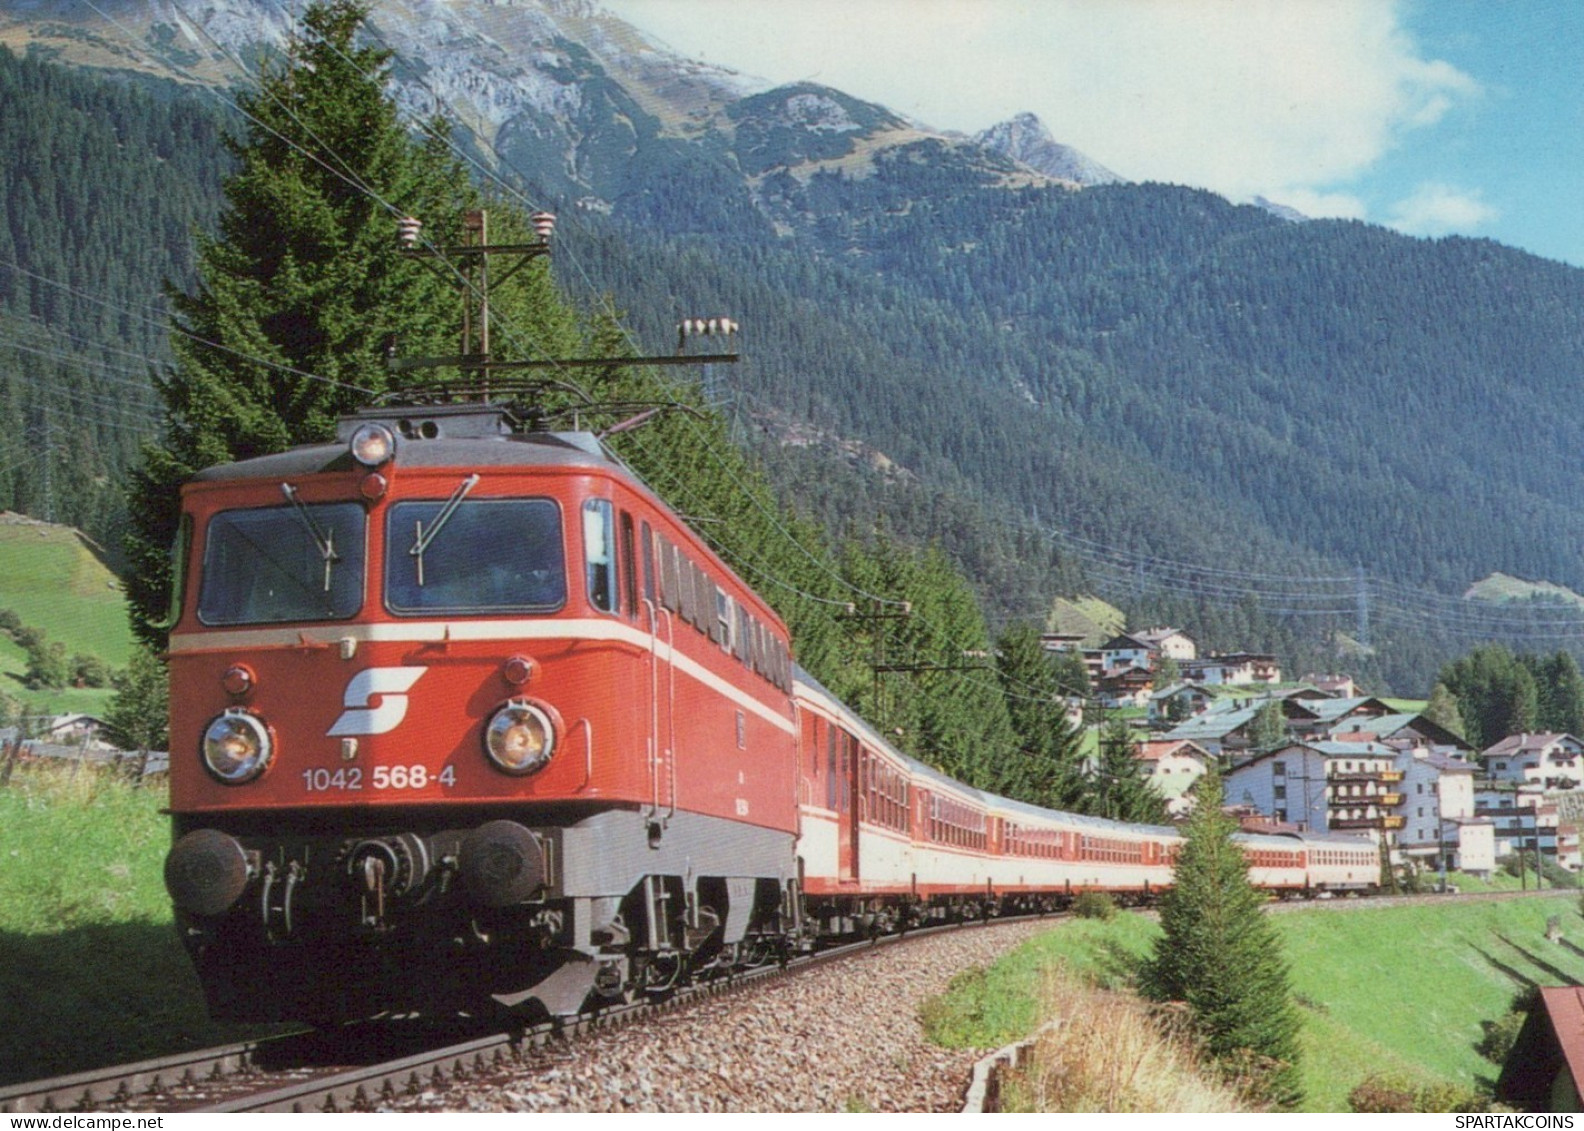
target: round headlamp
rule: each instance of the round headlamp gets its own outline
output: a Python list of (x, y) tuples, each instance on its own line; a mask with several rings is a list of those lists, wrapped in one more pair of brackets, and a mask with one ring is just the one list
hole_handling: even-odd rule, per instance
[(497, 710), (491, 718), (484, 731), (484, 744), (488, 757), (497, 768), (514, 775), (528, 775), (543, 769), (553, 756), (557, 738), (557, 728), (552, 713), (544, 707), (527, 700), (513, 699)]
[(365, 423), (357, 428), (353, 434), (349, 445), (350, 453), (357, 462), (369, 468), (379, 467), (393, 458), (396, 446), (395, 434), (386, 425), (375, 423)]
[(260, 775), (269, 764), (273, 751), (273, 744), (268, 727), (257, 716), (240, 709), (233, 709), (214, 719), (205, 731), (202, 742), (202, 756), (207, 769), (223, 783), (234, 785), (250, 781)]

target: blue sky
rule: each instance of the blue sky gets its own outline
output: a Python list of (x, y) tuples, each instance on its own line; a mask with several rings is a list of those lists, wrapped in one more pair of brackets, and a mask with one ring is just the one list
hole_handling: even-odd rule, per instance
[(1260, 194), (1314, 216), (1345, 216), (1387, 225), (1416, 236), (1480, 235), (1584, 267), (1584, 0), (602, 0), (602, 4), (675, 50), (773, 83), (812, 80), (885, 105), (935, 127), (972, 133), (1026, 109), (1040, 115), (1055, 136), (1127, 178), (1204, 186), (1241, 201)]

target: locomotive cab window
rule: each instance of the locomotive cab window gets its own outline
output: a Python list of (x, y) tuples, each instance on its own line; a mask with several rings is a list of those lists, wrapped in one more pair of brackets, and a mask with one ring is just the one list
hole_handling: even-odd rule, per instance
[(365, 522), (363, 507), (358, 503), (304, 504), (294, 501), (291, 505), (223, 511), (211, 518), (206, 529), (198, 610), (199, 621), (209, 626), (347, 619), (359, 612), (363, 601)]
[(550, 499), (486, 499), (462, 501), (411, 501), (396, 503), (388, 512), (386, 542), (386, 604), (394, 612), (550, 612), (565, 605), (566, 581), (559, 507)]

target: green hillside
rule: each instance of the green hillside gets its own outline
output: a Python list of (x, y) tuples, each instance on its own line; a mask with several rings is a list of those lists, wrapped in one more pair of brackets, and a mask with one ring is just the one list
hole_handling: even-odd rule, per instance
[[(1347, 1094), (1369, 1074), (1390, 1073), (1425, 1083), (1441, 1079), (1472, 1087), (1493, 1081), (1499, 1069), (1476, 1052), (1485, 1024), (1507, 1012), (1515, 994), (1529, 986), (1584, 983), (1584, 926), (1572, 893), (1555, 898), (1484, 902), (1462, 899), (1404, 907), (1355, 906), (1307, 909), (1275, 916), (1303, 1019), (1304, 1111), (1347, 1112)], [(994, 966), (985, 978), (963, 981), (940, 1011), (946, 1016), (978, 1016), (985, 1028), (964, 1038), (988, 1048), (1014, 1040), (1039, 1023), (1035, 1011), (1043, 969), (1058, 962), (1112, 982), (1123, 979), (1136, 958), (1147, 954), (1159, 929), (1141, 916), (1119, 916), (1111, 921), (1077, 920), (1038, 937)], [(1563, 942), (1546, 940), (1547, 922), (1558, 919)]]
[[(96, 656), (114, 669), (126, 666), (132, 646), (127, 610), (119, 582), (83, 536), (72, 528), (44, 523), (6, 512), (0, 512), (0, 609), (13, 609), (25, 625), (41, 630), (49, 640), (64, 644), (68, 653)], [(41, 710), (100, 710), (111, 694), (108, 690), (68, 690), (48, 693), (29, 690), (20, 682), (27, 665), (24, 651), (8, 638), (0, 635), (0, 690)]]
[(1584, 597), (1565, 587), (1546, 582), (1532, 582), (1497, 572), (1471, 585), (1465, 595), (1467, 599), (1498, 603), (1527, 601), (1547, 604), (1551, 606), (1584, 606)]

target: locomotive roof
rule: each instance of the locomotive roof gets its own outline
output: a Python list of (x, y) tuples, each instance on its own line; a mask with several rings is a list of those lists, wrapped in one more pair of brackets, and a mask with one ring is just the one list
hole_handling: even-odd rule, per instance
[[(398, 467), (467, 467), (560, 466), (616, 471), (634, 479), (621, 464), (604, 454), (596, 437), (588, 433), (535, 433), (453, 438), (402, 439), (396, 458)], [(357, 467), (344, 442), (301, 446), (277, 453), (207, 468), (193, 477), (197, 483), (258, 478), (288, 478), (317, 473), (353, 470)]]

